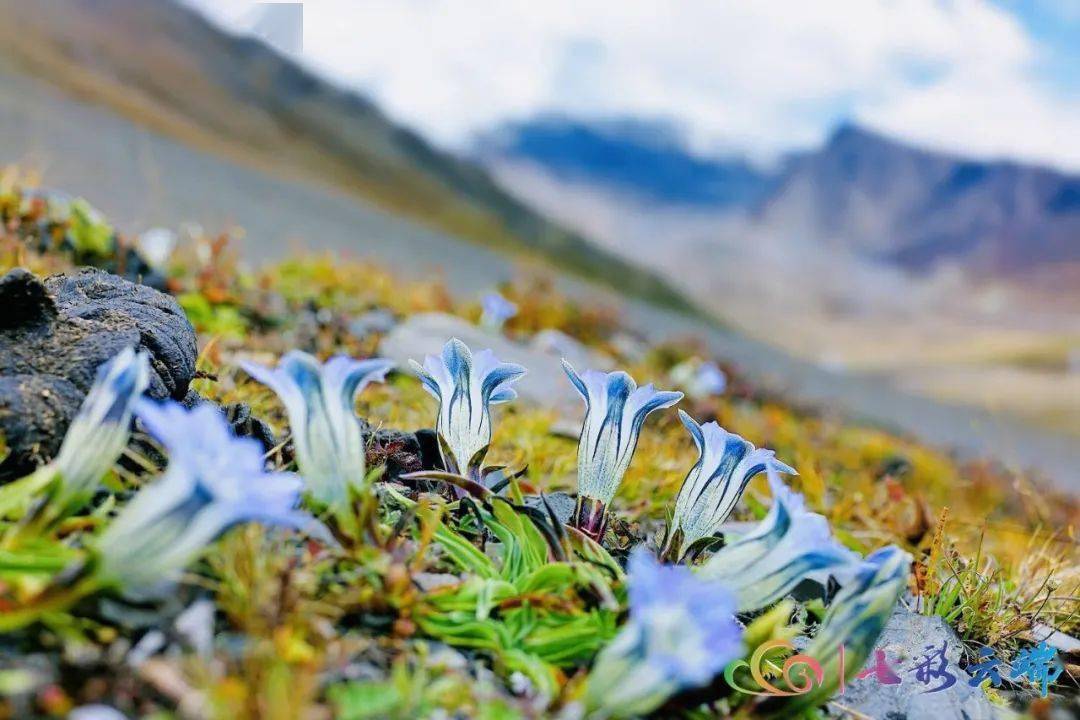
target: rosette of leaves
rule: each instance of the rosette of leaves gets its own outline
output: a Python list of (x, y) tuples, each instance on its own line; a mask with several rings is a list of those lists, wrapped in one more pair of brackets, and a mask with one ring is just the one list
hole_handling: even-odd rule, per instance
[[(486, 652), (506, 675), (519, 672), (529, 679), (538, 693), (551, 698), (558, 692), (562, 669), (585, 663), (615, 634), (623, 572), (606, 550), (578, 531), (567, 528), (541, 512), (496, 496), (490, 496), (480, 505), (467, 498), (461, 502), (471, 510), (453, 527), (439, 520), (433, 537), (462, 578), (459, 583), (428, 591), (414, 608), (412, 618), (423, 633), (454, 646)], [(478, 532), (478, 541), (472, 541), (465, 533), (471, 524)]]

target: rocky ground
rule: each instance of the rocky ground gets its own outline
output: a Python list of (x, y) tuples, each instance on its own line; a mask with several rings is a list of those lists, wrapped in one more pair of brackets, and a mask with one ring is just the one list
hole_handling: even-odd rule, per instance
[[(100, 362), (122, 344), (143, 348), (151, 355), (150, 396), (225, 407), (235, 432), (259, 438), (273, 468), (293, 469), (296, 450), (283, 407), (273, 393), (238, 369), (243, 359), (271, 364), (289, 350), (393, 359), (401, 370), (360, 396), (369, 467), (383, 467), (378, 483), (404, 500), (383, 500), (374, 537), (345, 536), (340, 550), (254, 525), (237, 526), (210, 545), (167, 598), (139, 602), (116, 592), (97, 592), (39, 610), (118, 512), (155, 479), (163, 459), (140, 433), (88, 506), (28, 545), (21, 516), (5, 515), (0, 563), (0, 717), (63, 717), (76, 708), (104, 704), (129, 717), (258, 718), (579, 717), (595, 651), (625, 619), (625, 588), (612, 582), (610, 610), (601, 610), (574, 584), (558, 588), (560, 618), (569, 624), (605, 617), (603, 630), (578, 633), (561, 656), (538, 650), (530, 631), (508, 629), (517, 597), (492, 616), (477, 612), (468, 637), (446, 603), (469, 606), (469, 573), (453, 561), (456, 536), (496, 557), (499, 546), (439, 482), (401, 480), (401, 475), (442, 465), (432, 426), (436, 408), (405, 364), (437, 351), (451, 335), (529, 368), (517, 402), (497, 408), (490, 462), (525, 471), (512, 485), (522, 505), (543, 508), (542, 490), (558, 521), (572, 513), (580, 402), (558, 365), (562, 356), (578, 367), (623, 368), (642, 381), (686, 390), (682, 408), (702, 422), (713, 419), (799, 468), (791, 483), (847, 547), (863, 554), (893, 542), (914, 555), (911, 579), (878, 644), (905, 680), (892, 686), (852, 677), (845, 691), (813, 712), (860, 717), (999, 717), (1014, 712), (1066, 717), (1077, 709), (1079, 561), (1075, 533), (1080, 510), (1074, 499), (989, 463), (960, 461), (948, 453), (873, 427), (843, 422), (764, 391), (692, 339), (658, 345), (627, 331), (616, 308), (584, 305), (559, 294), (543, 279), (527, 278), (496, 288), (518, 308), (502, 328), (481, 323), (480, 295), (451, 295), (438, 279), (404, 281), (375, 266), (326, 256), (299, 256), (252, 273), (239, 270), (226, 238), (194, 237), (155, 269), (117, 262), (134, 246), (96, 217), (80, 217), (9, 186), (0, 193), (1, 237), (0, 404), (5, 482), (52, 457)], [(667, 511), (695, 454), (690, 438), (673, 413), (650, 418), (618, 496), (602, 553), (621, 565), (632, 545), (657, 545)], [(1065, 669), (1045, 697), (1025, 679), (1005, 680), (998, 689), (970, 686), (971, 669), (987, 646), (1007, 664), (1045, 638), (1056, 649)], [(713, 697), (676, 696), (657, 713), (663, 717), (752, 716), (767, 711), (751, 697), (723, 690)], [(944, 669), (959, 680), (941, 693), (927, 694), (909, 672), (928, 646), (943, 647)], [(760, 477), (751, 483), (734, 515), (733, 530), (765, 515), (770, 500)], [(821, 604), (799, 599), (776, 627), (816, 629)], [(698, 386), (686, 369), (718, 359), (728, 379), (723, 392)], [(134, 282), (154, 272), (165, 294)], [(129, 278), (77, 267), (104, 266)], [(548, 612), (543, 595), (525, 600)], [(15, 623), (29, 608), (34, 621)]]

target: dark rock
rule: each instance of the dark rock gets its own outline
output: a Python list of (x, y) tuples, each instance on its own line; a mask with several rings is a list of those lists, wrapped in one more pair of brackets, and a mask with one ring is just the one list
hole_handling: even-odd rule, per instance
[(396, 430), (381, 429), (373, 431), (368, 427), (364, 427), (364, 437), (367, 448), (367, 462), (369, 467), (380, 465), (386, 465), (386, 472), (383, 479), (392, 480), (403, 474), (424, 470), (421, 447), (414, 433)]
[[(73, 275), (56, 275), (45, 279), (45, 286), (54, 299), (61, 317), (98, 321), (114, 332), (129, 332), (133, 328), (139, 332), (139, 347), (150, 350), (152, 368), (150, 393), (157, 398), (166, 396), (182, 400), (195, 373), (197, 345), (193, 327), (175, 299), (152, 288), (130, 282), (100, 270), (85, 269)], [(155, 379), (160, 381), (155, 389)]]
[(422, 468), (425, 470), (445, 470), (442, 458), (439, 444), (438, 435), (433, 429), (422, 429), (415, 432), (420, 448)]
[(424, 429), (413, 432), (383, 428), (375, 429), (366, 421), (361, 419), (362, 434), (367, 447), (366, 461), (369, 467), (386, 465), (386, 471), (382, 479), (390, 481), (395, 480), (401, 475), (422, 470), (442, 470), (443, 468), (436, 434), (431, 429)]
[(16, 473), (42, 463), (53, 456), (59, 448), (59, 439), (53, 429), (68, 426), (84, 396), (71, 382), (56, 376), (20, 374), (0, 377), (0, 432), (11, 455), (0, 464), (0, 472), (10, 462)]
[(259, 441), (265, 451), (269, 452), (274, 448), (277, 442), (273, 431), (265, 421), (253, 415), (249, 406), (245, 403), (235, 403), (223, 407), (226, 418), (236, 435), (240, 437), (249, 437)]
[[(570, 521), (576, 506), (576, 498), (564, 492), (558, 491), (543, 496), (554, 515), (564, 525)], [(533, 496), (525, 498), (525, 504), (529, 506), (538, 508), (546, 513), (547, 511), (543, 501), (540, 496)]]
[(83, 270), (75, 274), (53, 276), (42, 281), (24, 269), (15, 269), (0, 278), (0, 429), (10, 454), (0, 465), (0, 481), (18, 476), (56, 455), (69, 423), (95, 378), (98, 367), (128, 346), (149, 351), (151, 361), (149, 396), (158, 399), (184, 399), (195, 371), (196, 341), (194, 330), (174, 298), (99, 270)]

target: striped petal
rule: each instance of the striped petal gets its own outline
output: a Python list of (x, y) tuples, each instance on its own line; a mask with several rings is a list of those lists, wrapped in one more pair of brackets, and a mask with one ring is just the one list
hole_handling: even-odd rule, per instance
[(314, 518), (298, 509), (303, 482), (292, 473), (266, 472), (260, 445), (252, 439), (235, 437), (222, 413), (208, 404), (188, 410), (173, 402), (159, 405), (142, 400), (136, 410), (145, 427), (163, 444), (169, 456), (169, 466), (162, 478), (140, 490), (103, 532), (95, 545), (100, 556), (102, 577), (132, 595), (152, 595), (167, 587), (204, 547), (232, 525), (247, 521), (303, 529), (325, 537), (325, 531)]
[(776, 460), (773, 451), (756, 448), (749, 442), (737, 435), (726, 431), (713, 421), (702, 426), (684, 412), (680, 411), (680, 418), (698, 447), (699, 457), (684, 481), (677, 498), (670, 531), (682, 530), (683, 547), (688, 547), (698, 540), (716, 534), (731, 513), (750, 480), (770, 466), (779, 472), (796, 473), (793, 469)]
[(128, 443), (135, 404), (149, 384), (149, 359), (145, 352), (136, 352), (131, 348), (127, 348), (99, 368), (96, 379), (69, 428), (53, 465), (61, 475), (65, 493), (75, 502), (80, 503), (96, 489), (102, 477), (116, 462)]
[(361, 487), (366, 475), (365, 454), (360, 423), (355, 413), (355, 398), (369, 383), (382, 381), (394, 365), (391, 361), (382, 359), (356, 360), (341, 355), (332, 357), (324, 365), (308, 353), (293, 351), (286, 354), (274, 370), (248, 361), (241, 366), (255, 379), (271, 388), (279, 396), (287, 412), (296, 450), (297, 464), (313, 497), (328, 505), (336, 505), (346, 501), (349, 485)]
[(443, 462), (447, 468), (461, 472), (468, 470), (470, 461), (491, 443), (492, 433), (490, 406), (510, 401), (516, 397), (512, 384), (525, 374), (525, 369), (519, 365), (500, 361), (491, 350), (484, 350), (475, 354), (460, 340), (453, 338), (445, 344), (440, 356), (427, 356), (423, 364), (411, 361), (426, 390), (439, 401), (436, 429), (445, 443)]
[(620, 371), (609, 373), (587, 370), (579, 375), (567, 361), (563, 360), (564, 371), (586, 403), (586, 413), (579, 441), (578, 456), (578, 495), (596, 499), (607, 505), (614, 496), (632, 459), (645, 418), (654, 411), (674, 405), (684, 396), (680, 392), (658, 391), (651, 385), (639, 387), (630, 375)]
[[(827, 520), (821, 515), (806, 511), (801, 497), (785, 489), (774, 493), (774, 505), (769, 514), (751, 533), (715, 553), (700, 569), (702, 576), (725, 582), (739, 596), (739, 612), (745, 612), (763, 608), (782, 598), (804, 579), (812, 579), (823, 583), (831, 573), (841, 573), (858, 561), (858, 555), (839, 544), (832, 536)], [(783, 485), (775, 468), (766, 467), (773, 489)]]

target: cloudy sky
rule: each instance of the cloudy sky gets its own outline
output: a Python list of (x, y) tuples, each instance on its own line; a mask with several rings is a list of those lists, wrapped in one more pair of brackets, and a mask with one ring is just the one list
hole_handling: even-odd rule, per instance
[[(307, 0), (303, 4), (303, 47), (298, 59), (341, 84), (366, 91), (394, 117), (452, 149), (465, 147), (476, 132), (541, 113), (562, 113), (586, 119), (629, 118), (670, 121), (683, 128), (688, 144), (701, 153), (741, 152), (766, 161), (782, 152), (819, 143), (839, 121), (850, 119), (924, 145), (972, 155), (1018, 158), (1080, 171), (1080, 0), (543, 0)], [(187, 0), (238, 33), (266, 26), (267, 11), (248, 0)]]

